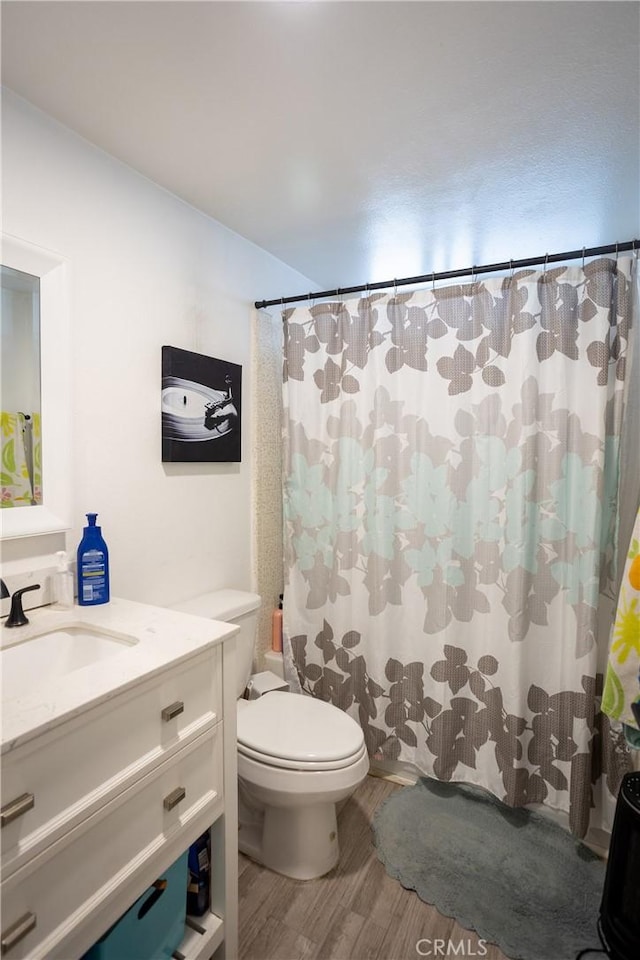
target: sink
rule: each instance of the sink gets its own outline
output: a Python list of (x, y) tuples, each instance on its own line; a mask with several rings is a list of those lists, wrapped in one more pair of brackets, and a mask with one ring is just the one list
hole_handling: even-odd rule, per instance
[(70, 625), (40, 634), (33, 635), (17, 643), (2, 648), (1, 655), (3, 699), (14, 699), (32, 693), (34, 689), (62, 678), (78, 670), (122, 653), (127, 648), (134, 646), (137, 642), (136, 638), (103, 632), (86, 625)]

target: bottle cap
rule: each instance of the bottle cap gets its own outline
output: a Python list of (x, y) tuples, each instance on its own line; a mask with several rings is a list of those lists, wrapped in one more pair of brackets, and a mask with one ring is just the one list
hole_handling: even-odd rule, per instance
[(87, 513), (86, 516), (88, 521), (88, 525), (91, 526), (96, 526), (96, 519), (98, 514), (96, 513)]

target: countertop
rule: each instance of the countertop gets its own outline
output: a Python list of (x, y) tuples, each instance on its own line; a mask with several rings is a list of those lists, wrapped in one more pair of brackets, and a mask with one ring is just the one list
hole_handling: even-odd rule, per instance
[(22, 627), (10, 629), (0, 625), (0, 643), (3, 651), (45, 633), (84, 625), (97, 631), (111, 633), (123, 638), (122, 651), (50, 681), (39, 683), (37, 656), (28, 674), (34, 678), (30, 693), (14, 696), (2, 677), (2, 753), (7, 752), (67, 720), (176, 664), (186, 661), (238, 632), (237, 626), (142, 603), (113, 598), (108, 604), (93, 606), (75, 606), (67, 611), (50, 606), (28, 611), (29, 623)]

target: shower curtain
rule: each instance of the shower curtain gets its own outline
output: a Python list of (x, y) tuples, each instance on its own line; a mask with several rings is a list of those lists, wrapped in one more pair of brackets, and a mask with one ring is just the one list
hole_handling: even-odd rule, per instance
[(429, 776), (481, 785), (512, 806), (540, 802), (568, 813), (572, 832), (583, 837), (589, 826), (610, 826), (618, 783), (629, 762), (622, 736), (598, 708), (616, 590), (621, 446), (631, 358), (633, 309), (637, 293), (637, 260), (620, 257), (453, 286), (306, 306), (284, 311), (284, 432), (285, 661), (294, 687), (345, 709), (361, 723), (372, 758), (407, 761)]

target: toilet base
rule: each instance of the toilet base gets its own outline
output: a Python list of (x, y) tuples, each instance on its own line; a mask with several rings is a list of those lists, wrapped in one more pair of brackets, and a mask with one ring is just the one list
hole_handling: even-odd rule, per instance
[(270, 869), (294, 879), (305, 880), (315, 879), (329, 872), (338, 863), (339, 851), (335, 803), (321, 803), (297, 807), (266, 807), (257, 818), (254, 804), (249, 809), (240, 802), (239, 850), (252, 859)]

